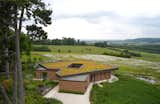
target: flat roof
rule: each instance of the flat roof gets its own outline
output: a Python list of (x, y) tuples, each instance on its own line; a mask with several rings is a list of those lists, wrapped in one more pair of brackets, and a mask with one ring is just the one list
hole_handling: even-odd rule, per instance
[(87, 79), (89, 75), (88, 74), (84, 74), (82, 75), (78, 75), (65, 77), (62, 77), (61, 80), (74, 81), (86, 81), (86, 79)]
[[(114, 66), (108, 65), (93, 61), (89, 60), (74, 60), (70, 61), (67, 60), (63, 61), (59, 61), (50, 63), (40, 64), (43, 66), (48, 69), (61, 69), (56, 73), (60, 76), (68, 76), (78, 74), (89, 73), (87, 72), (101, 71), (105, 70), (118, 69), (114, 67), (116, 66)], [(83, 64), (83, 66), (79, 68), (75, 68), (67, 67), (72, 64), (75, 63)]]

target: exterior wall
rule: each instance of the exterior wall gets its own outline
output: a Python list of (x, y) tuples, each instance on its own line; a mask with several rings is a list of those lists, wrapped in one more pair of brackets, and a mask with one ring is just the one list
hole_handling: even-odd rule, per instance
[[(85, 80), (87, 81), (72, 81), (60, 80), (59, 83), (59, 89), (63, 91), (72, 91), (84, 93), (87, 89), (90, 82), (99, 81), (107, 79), (109, 79), (111, 75), (111, 71), (107, 72), (103, 71), (100, 72), (90, 73), (90, 76)], [(59, 79), (56, 74), (56, 71), (51, 70), (47, 70), (43, 71), (38, 70), (34, 73), (36, 74), (36, 78), (41, 79), (43, 78), (43, 73), (47, 73), (48, 79), (53, 80), (59, 80)], [(91, 77), (92, 75), (92, 79)]]
[(59, 79), (56, 74), (56, 71), (42, 71), (38, 70), (34, 73), (36, 74), (36, 78), (41, 79), (43, 79), (43, 73), (47, 73), (47, 76), (49, 80), (58, 80)]
[(91, 82), (104, 80), (107, 79), (109, 79), (111, 75), (111, 72), (98, 72), (94, 73), (91, 73), (90, 76), (90, 80)]
[(37, 71), (36, 69), (35, 75), (37, 79), (41, 79), (42, 77), (42, 71)]
[(55, 71), (48, 71), (48, 79), (53, 80), (59, 80), (58, 76), (57, 76)]
[[(102, 80), (109, 79), (111, 75), (111, 71), (109, 72), (101, 72), (91, 73), (90, 75), (90, 79), (89, 77), (90, 82), (98, 81)], [(59, 80), (59, 79), (56, 74), (56, 71), (49, 70), (43, 71), (38, 70), (34, 73), (36, 74), (36, 78), (41, 79), (43, 78), (43, 73), (47, 73), (48, 79), (51, 80)]]
[(89, 77), (87, 80), (82, 82), (80, 81), (70, 81), (60, 80), (59, 85), (59, 89), (63, 91), (72, 91), (84, 93), (87, 89), (89, 84)]

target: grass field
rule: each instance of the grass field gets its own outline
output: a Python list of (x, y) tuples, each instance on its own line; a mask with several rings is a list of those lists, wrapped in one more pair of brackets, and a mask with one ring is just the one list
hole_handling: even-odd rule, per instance
[[(116, 65), (120, 66), (120, 68), (119, 72), (124, 73), (132, 74), (137, 75), (152, 76), (160, 80), (159, 68), (160, 66), (160, 54), (155, 54), (143, 52), (139, 52), (142, 54), (142, 57), (123, 58), (111, 56), (105, 55), (101, 55), (104, 51), (113, 52), (113, 50), (105, 48), (101, 48), (93, 46), (62, 46), (46, 45), (46, 47), (49, 47), (51, 51), (52, 52), (32, 52), (31, 59), (36, 61), (35, 63), (45, 62), (50, 61), (66, 59), (89, 59), (96, 61), (100, 61), (104, 63), (107, 63)], [(24, 55), (23, 60), (27, 60), (27, 59)], [(59, 48), (62, 51), (58, 52)], [(70, 52), (67, 51), (70, 50)], [(136, 50), (135, 52), (137, 52)]]
[[(121, 52), (112, 49), (110, 48), (103, 48), (92, 46), (63, 46), (65, 45), (60, 46), (56, 45), (57, 46), (53, 45), (46, 45), (44, 46), (49, 47), (50, 50), (51, 48), (51, 52), (35, 52), (33, 53), (41, 54), (45, 54), (49, 53), (54, 54), (100, 54), (100, 55), (106, 52), (109, 53), (121, 54), (119, 53)], [(149, 61), (160, 62), (160, 54), (156, 54), (144, 52), (136, 51), (137, 50), (133, 51), (136, 52), (141, 53), (142, 57), (131, 57), (133, 58), (145, 60)], [(41, 45), (37, 45), (35, 46), (39, 46)]]
[[(117, 52), (106, 48), (102, 48), (93, 46), (74, 46), (60, 45), (47, 45), (45, 46), (49, 47), (50, 50), (51, 48), (52, 53), (66, 53), (64, 54), (68, 53), (83, 54), (101, 54), (107, 51), (108, 52)], [(34, 45), (37, 46), (41, 46), (39, 45)]]
[(144, 52), (140, 52), (142, 55), (142, 57), (136, 57), (136, 59), (140, 59), (149, 61), (160, 62), (160, 54), (156, 54)]
[[(115, 72), (118, 73), (120, 80), (117, 82), (111, 84), (107, 83), (103, 83), (104, 87), (102, 88), (99, 87), (95, 85), (92, 90), (91, 97), (92, 104), (160, 104), (160, 94), (157, 92), (160, 92), (160, 61), (160, 54), (154, 54), (145, 52), (141, 52), (134, 50), (134, 52), (136, 52), (141, 53), (142, 57), (138, 57), (126, 58), (112, 56), (106, 55), (101, 55), (105, 52), (119, 52), (109, 48), (103, 48), (92, 46), (64, 46), (44, 45), (47, 47), (52, 51), (48, 52), (45, 52), (35, 51), (31, 53), (31, 59), (35, 64), (39, 63), (43, 63), (51, 61), (60, 60), (69, 60), (82, 59), (98, 61), (104, 63), (110, 64), (117, 65), (119, 66), (119, 70)], [(143, 76), (152, 77), (158, 82), (154, 85), (141, 81), (137, 79), (135, 79), (135, 77)], [(23, 62), (27, 62), (28, 58), (27, 56), (23, 55), (22, 58)], [(26, 71), (25, 69), (25, 73), (33, 73), (33, 71)], [(134, 78), (132, 77), (131, 76), (135, 76)]]
[(160, 93), (157, 92), (160, 92), (160, 88), (159, 88), (155, 85), (151, 85), (142, 81), (130, 77), (124, 76), (120, 75), (122, 76), (117, 76), (121, 79), (120, 80), (114, 83), (108, 84), (110, 83), (103, 83), (103, 88), (100, 87), (96, 85), (95, 84), (91, 92), (91, 100), (92, 104), (160, 104)]

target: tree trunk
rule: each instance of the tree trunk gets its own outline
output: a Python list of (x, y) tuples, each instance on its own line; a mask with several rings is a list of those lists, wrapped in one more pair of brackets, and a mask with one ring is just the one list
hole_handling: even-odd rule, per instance
[(5, 54), (5, 58), (6, 56), (5, 63), (5, 68), (7, 79), (11, 78), (10, 77), (9, 70), (9, 59), (8, 61), (9, 57), (8, 53), (9, 55), (8, 51), (9, 53), (8, 48), (8, 44), (7, 33), (3, 33), (5, 34), (5, 41), (6, 39), (5, 48), (5, 52), (4, 50)]
[(5, 50), (3, 51), (4, 55), (3, 53), (4, 57), (4, 60), (3, 58), (5, 71), (6, 75), (6, 77), (8, 80), (10, 75), (9, 74), (9, 66), (8, 53), (8, 46), (7, 37), (7, 33), (8, 29), (7, 31), (6, 28), (1, 29), (3, 30), (4, 36), (3, 38), (2, 36), (3, 40), (2, 47), (3, 45), (2, 50)]
[(20, 40), (18, 31), (17, 29), (16, 34), (16, 61), (17, 69), (18, 81), (18, 85), (19, 89), (18, 87), (19, 99), (19, 104), (24, 104), (24, 94), (23, 79), (23, 74), (22, 76), (23, 72), (22, 74), (22, 68), (20, 56), (20, 43), (19, 38)]
[(16, 31), (16, 62), (17, 68), (18, 82), (18, 91), (19, 99), (18, 100), (19, 104), (24, 104), (24, 90), (23, 79), (22, 66), (20, 56), (20, 36), (22, 24), (22, 21), (24, 12), (24, 8), (22, 8), (22, 9), (19, 21), (19, 29), (16, 29), (15, 33)]
[(9, 69), (9, 65), (8, 54), (8, 48), (6, 46), (5, 53), (5, 57), (7, 57), (6, 61), (5, 59), (6, 63), (5, 61), (5, 67), (7, 79), (11, 78), (10, 77), (9, 71), (10, 73)]
[(14, 69), (13, 82), (13, 104), (17, 104), (18, 103), (17, 100), (17, 90), (18, 92), (17, 87), (17, 66), (15, 61), (14, 59), (15, 66), (14, 64)]
[(7, 94), (4, 88), (1, 84), (0, 82), (0, 92), (4, 98), (6, 103), (4, 104), (12, 104), (8, 96), (7, 95)]

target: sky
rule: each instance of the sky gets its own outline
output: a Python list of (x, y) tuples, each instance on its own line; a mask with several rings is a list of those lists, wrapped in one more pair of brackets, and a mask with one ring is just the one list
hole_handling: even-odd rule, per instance
[(76, 39), (89, 40), (115, 40), (130, 39), (147, 37), (150, 38), (160, 38), (160, 0), (44, 0), (47, 4), (51, 4), (47, 7), (53, 10), (52, 19), (52, 24), (46, 27), (44, 27), (44, 30), (48, 32), (48, 35), (49, 39), (67, 37), (72, 37)]

